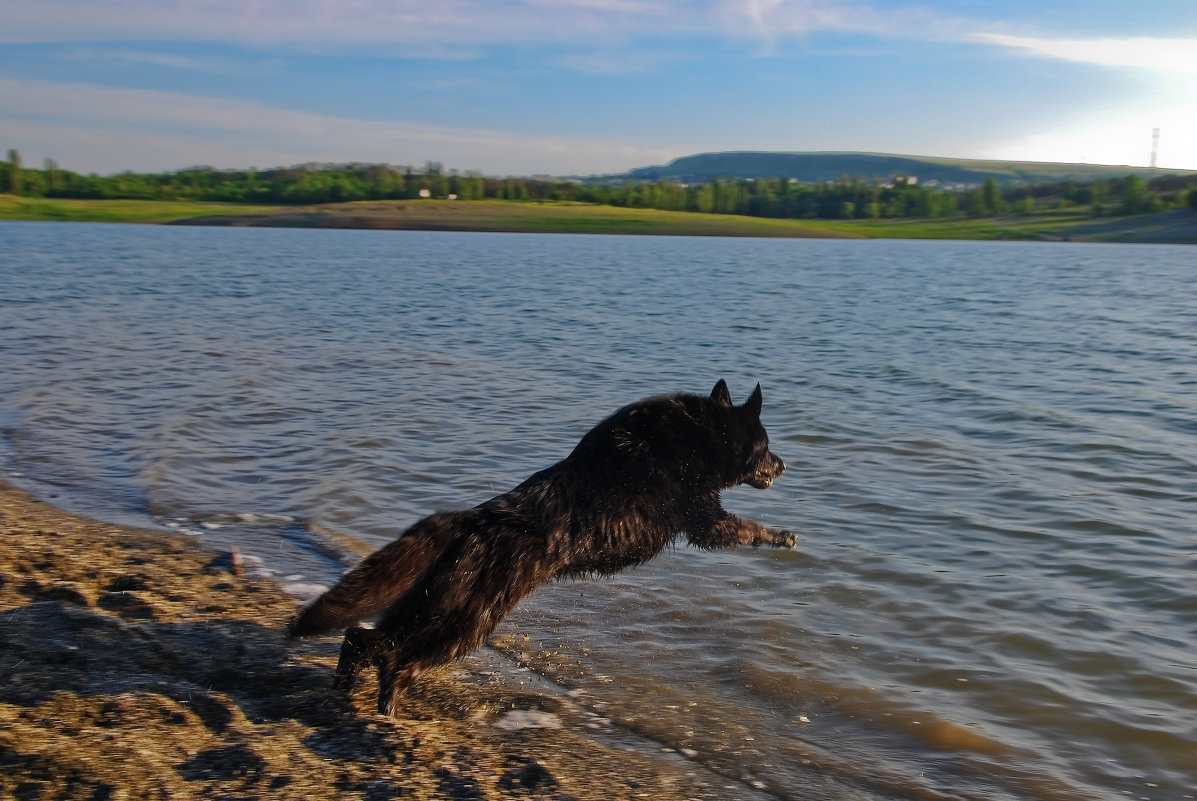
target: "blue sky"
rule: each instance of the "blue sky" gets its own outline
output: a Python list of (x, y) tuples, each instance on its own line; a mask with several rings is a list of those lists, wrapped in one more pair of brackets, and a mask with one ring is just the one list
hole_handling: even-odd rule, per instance
[(1197, 3), (1193, 0), (1031, 2), (863, 0), (74, 0), (0, 0), (0, 148), (17, 148), (30, 166), (49, 156), (68, 169), (100, 172), (169, 170), (199, 164), (233, 168), (281, 166), (310, 161), (361, 161), (422, 166), (427, 160), (494, 175), (616, 173), (699, 152), (727, 150), (847, 150), (958, 157), (1147, 164), (1153, 128), (1161, 128), (1159, 166), (1197, 169)]

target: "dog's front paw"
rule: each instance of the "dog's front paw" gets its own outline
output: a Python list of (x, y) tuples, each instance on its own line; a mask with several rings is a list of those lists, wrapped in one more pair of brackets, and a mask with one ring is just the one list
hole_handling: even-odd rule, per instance
[(770, 544), (776, 547), (792, 548), (796, 547), (798, 540), (798, 536), (787, 530), (771, 530), (769, 533), (771, 536)]
[(751, 539), (747, 540), (754, 548), (763, 545), (769, 545), (775, 547), (793, 548), (797, 545), (798, 537), (791, 532), (784, 530), (774, 530), (758, 526)]

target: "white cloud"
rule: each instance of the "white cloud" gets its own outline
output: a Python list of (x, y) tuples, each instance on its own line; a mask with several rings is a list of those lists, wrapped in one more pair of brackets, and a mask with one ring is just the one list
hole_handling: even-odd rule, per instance
[(0, 129), (7, 146), (19, 148), (33, 164), (41, 157), (52, 157), (68, 170), (101, 172), (163, 170), (204, 163), (219, 167), (276, 166), (312, 161), (420, 164), (432, 159), (460, 169), (479, 169), (491, 174), (612, 172), (671, 159), (678, 151), (643, 147), (612, 139), (523, 134), (496, 130), (443, 127), (416, 122), (363, 120), (296, 111), (243, 100), (212, 98), (169, 92), (0, 78), (0, 93), (6, 100), (0, 111)]
[(1162, 38), (1140, 37), (1125, 38), (1057, 39), (1023, 37), (992, 33), (977, 33), (973, 38), (980, 41), (1030, 52), (1038, 55), (1077, 62), (1114, 67), (1127, 67), (1192, 74), (1197, 75), (1197, 38)]

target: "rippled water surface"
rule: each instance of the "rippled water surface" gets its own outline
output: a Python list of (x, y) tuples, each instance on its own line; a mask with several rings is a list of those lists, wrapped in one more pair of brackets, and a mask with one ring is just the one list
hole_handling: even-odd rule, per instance
[(729, 510), (801, 533), (799, 550), (704, 552), (680, 547), (612, 580), (556, 583), (531, 596), (499, 631), (498, 646), (557, 680), (602, 720), (626, 726), (778, 798), (1183, 799), (1197, 795), (1197, 250), (1180, 247), (991, 243), (804, 241), (371, 232), (0, 223), (0, 425), (4, 474), (66, 507), (111, 519), (182, 527), (217, 545), (235, 543), (291, 583), (328, 583), (335, 575), (336, 531), (379, 545), (431, 510), (475, 505), (565, 455), (592, 424), (632, 399), (667, 391), (705, 392), (722, 376), (741, 400), (761, 381), (773, 448), (791, 467), (771, 490), (734, 489), (724, 496)]

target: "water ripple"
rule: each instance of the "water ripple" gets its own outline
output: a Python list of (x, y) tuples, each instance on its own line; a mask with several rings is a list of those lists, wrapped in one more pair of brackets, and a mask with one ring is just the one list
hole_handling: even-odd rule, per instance
[(238, 544), (261, 568), (312, 586), (329, 581), (348, 559), (433, 510), (476, 504), (562, 457), (591, 425), (631, 399), (667, 390), (703, 391), (722, 375), (742, 398), (758, 380), (765, 388), (765, 421), (790, 471), (767, 493), (740, 488), (725, 494), (729, 510), (801, 533), (800, 551), (701, 553), (681, 547), (610, 581), (552, 584), (528, 599), (499, 633), (499, 645), (566, 685), (595, 711), (781, 798), (1183, 799), (1197, 786), (1197, 671), (1194, 667), (1197, 479), (1197, 292), (1187, 248), (989, 243), (778, 241), (169, 228), (0, 223), (0, 433), (4, 468), (64, 505), (124, 522), (158, 522), (220, 544)]

